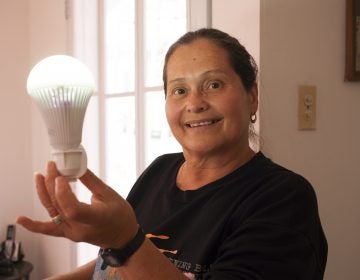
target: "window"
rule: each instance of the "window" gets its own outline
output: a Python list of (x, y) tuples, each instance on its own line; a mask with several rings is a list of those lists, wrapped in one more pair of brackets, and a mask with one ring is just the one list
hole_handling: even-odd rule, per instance
[[(103, 93), (105, 112), (105, 178), (110, 185), (117, 187), (117, 191), (125, 197), (137, 177), (143, 170), (157, 155), (169, 151), (168, 147), (173, 147), (174, 140), (167, 126), (163, 124), (163, 112), (164, 94), (162, 90), (162, 73), (163, 57), (168, 47), (173, 41), (187, 30), (186, 21), (186, 2), (182, 0), (146, 0), (140, 1), (126, 0), (104, 0), (104, 30), (102, 59), (104, 72), (103, 81)], [(143, 5), (137, 7), (135, 4), (141, 1)], [(155, 151), (150, 148), (158, 147)]]
[[(162, 82), (162, 74), (163, 58), (168, 47), (182, 34), (188, 30), (210, 25), (210, 16), (211, 0), (100, 0), (75, 0), (73, 4), (73, 15), (71, 24), (72, 36), (71, 40), (73, 54), (85, 62), (92, 70), (98, 82), (98, 90), (91, 100), (86, 114), (83, 133), (83, 143), (87, 151), (89, 167), (120, 194), (125, 197), (138, 176), (154, 158), (164, 153), (180, 151), (180, 147), (174, 139), (165, 119), (164, 104), (165, 100)], [(81, 243), (76, 245), (77, 265), (83, 264), (97, 255), (97, 248)], [(82, 187), (78, 185), (77, 192), (80, 199), (87, 201), (91, 195)]]

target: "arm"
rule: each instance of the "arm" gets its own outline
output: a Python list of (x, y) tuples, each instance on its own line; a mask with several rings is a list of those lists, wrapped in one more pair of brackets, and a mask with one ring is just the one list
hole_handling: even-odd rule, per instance
[[(38, 195), (41, 202), (52, 218), (59, 214), (65, 219), (59, 225), (51, 221), (41, 222), (25, 217), (19, 217), (17, 222), (29, 230), (35, 232), (55, 236), (64, 237), (77, 242), (86, 242), (104, 248), (123, 248), (136, 234), (138, 227), (134, 212), (130, 204), (104, 183), (91, 172), (87, 171), (80, 181), (92, 192), (91, 205), (78, 201), (67, 180), (58, 174), (54, 162), (49, 162), (46, 177), (38, 173), (35, 177)], [(145, 279), (149, 280), (154, 279), (158, 280), (165, 279), (187, 279), (149, 240), (145, 239), (144, 243), (129, 259), (126, 264), (118, 270), (124, 278), (130, 280)], [(95, 264), (91, 262), (72, 273), (48, 279), (56, 280), (90, 279)], [(70, 278), (79, 276), (85, 278)]]
[(87, 280), (91, 279), (94, 270), (95, 264), (95, 260), (92, 261), (84, 265), (79, 267), (73, 271), (68, 273), (57, 276), (50, 277), (45, 279), (46, 280)]
[(140, 248), (128, 261), (125, 265), (119, 268), (119, 272), (122, 277), (121, 279), (134, 280), (140, 280), (144, 279), (149, 280), (159, 280), (163, 279), (182, 280), (189, 280), (155, 247), (151, 241), (146, 238), (144, 244)]
[(246, 206), (237, 210), (225, 230), (226, 234), (220, 245), (216, 259), (209, 274), (214, 279), (274, 279), (278, 280), (297, 279), (309, 279), (318, 280), (323, 279), (326, 261), (327, 249), (327, 244), (319, 219), (316, 198), (311, 186), (304, 180), (298, 176), (281, 176), (278, 181), (268, 180), (268, 185), (264, 184), (262, 193), (257, 192), (252, 199), (247, 199)]

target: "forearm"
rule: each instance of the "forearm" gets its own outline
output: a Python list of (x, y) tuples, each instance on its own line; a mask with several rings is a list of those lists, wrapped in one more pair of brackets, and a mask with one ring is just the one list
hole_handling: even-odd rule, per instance
[(122, 277), (121, 279), (128, 280), (140, 280), (144, 279), (149, 280), (166, 280), (170, 279), (175, 280), (188, 280), (188, 278), (183, 275), (149, 240), (147, 238), (137, 252), (127, 261), (125, 265), (119, 268), (120, 273)]
[(47, 280), (90, 280), (92, 277), (96, 261), (94, 260), (90, 262), (82, 266), (81, 266), (70, 272), (62, 275), (54, 276), (44, 279)]

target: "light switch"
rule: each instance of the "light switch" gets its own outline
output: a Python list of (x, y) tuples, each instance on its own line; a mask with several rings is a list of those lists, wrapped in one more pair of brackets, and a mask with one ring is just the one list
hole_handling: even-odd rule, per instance
[(315, 130), (316, 128), (316, 86), (309, 86), (301, 85), (298, 89), (298, 130)]

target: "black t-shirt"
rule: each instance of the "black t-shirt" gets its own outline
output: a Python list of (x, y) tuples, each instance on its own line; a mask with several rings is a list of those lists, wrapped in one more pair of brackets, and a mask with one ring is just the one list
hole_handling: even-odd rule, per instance
[(128, 196), (128, 200), (134, 209), (139, 223), (143, 228), (147, 236), (172, 263), (191, 279), (214, 279), (218, 280), (247, 279), (273, 279), (280, 280), (301, 279), (308, 280), (323, 279), (327, 255), (327, 243), (319, 219), (316, 196), (312, 187), (304, 178), (272, 162), (260, 152), (255, 155), (249, 162), (222, 178), (193, 191), (183, 191), (176, 187), (176, 175), (184, 159), (181, 153), (163, 155), (154, 161), (139, 178)]

